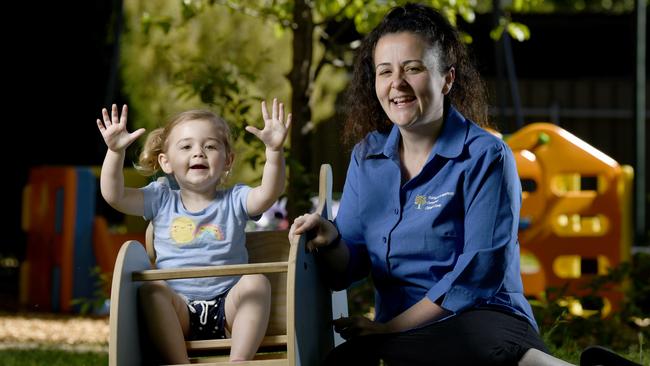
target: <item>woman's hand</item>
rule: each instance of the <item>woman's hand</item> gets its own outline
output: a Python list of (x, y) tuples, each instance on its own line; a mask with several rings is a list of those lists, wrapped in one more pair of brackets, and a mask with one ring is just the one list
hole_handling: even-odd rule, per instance
[(307, 249), (311, 251), (316, 250), (320, 247), (324, 247), (330, 244), (338, 235), (338, 231), (334, 225), (317, 213), (313, 213), (311, 214), (305, 214), (300, 216), (295, 219), (289, 231), (289, 239), (292, 245), (297, 244), (298, 240), (301, 235), (307, 235)]
[(265, 144), (266, 148), (275, 151), (280, 151), (282, 148), (290, 127), (292, 116), (290, 112), (286, 118), (286, 124), (284, 121), (284, 107), (283, 103), (278, 103), (277, 98), (273, 98), (273, 102), (271, 116), (269, 116), (265, 101), (261, 101), (261, 109), (264, 122), (264, 128), (261, 130), (252, 126), (246, 126), (245, 129), (256, 136)]
[(127, 114), (128, 110), (126, 105), (123, 106), (121, 118), (119, 115), (117, 105), (113, 103), (112, 108), (112, 118), (109, 114), (106, 108), (102, 109), (103, 122), (98, 118), (96, 122), (98, 127), (107, 146), (111, 151), (118, 152), (123, 151), (132, 143), (141, 136), (145, 131), (144, 127), (131, 133), (126, 130)]
[(340, 318), (333, 321), (335, 331), (339, 333), (346, 340), (353, 337), (377, 334), (389, 333), (388, 327), (385, 324), (372, 321), (365, 317), (361, 316)]

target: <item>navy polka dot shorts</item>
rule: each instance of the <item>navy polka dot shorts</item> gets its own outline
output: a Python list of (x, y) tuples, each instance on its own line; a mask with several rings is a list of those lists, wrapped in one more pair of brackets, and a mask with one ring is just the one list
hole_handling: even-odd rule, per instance
[(216, 339), (222, 339), (226, 338), (225, 329), (225, 301), (228, 291), (210, 300), (196, 300), (188, 302), (188, 306), (190, 322), (190, 329), (189, 340)]

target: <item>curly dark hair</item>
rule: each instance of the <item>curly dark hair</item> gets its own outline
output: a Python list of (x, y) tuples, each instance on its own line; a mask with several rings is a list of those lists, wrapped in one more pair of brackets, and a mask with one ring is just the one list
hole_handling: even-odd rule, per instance
[(375, 70), (373, 56), (375, 48), (380, 38), (385, 35), (403, 32), (411, 32), (420, 36), (432, 46), (440, 49), (439, 71), (444, 72), (451, 67), (455, 67), (455, 79), (452, 90), (445, 97), (445, 112), (450, 104), (466, 117), (483, 127), (490, 127), (487, 116), (487, 100), (484, 83), (470, 59), (465, 45), (461, 40), (458, 32), (439, 12), (425, 5), (410, 3), (390, 10), (379, 25), (374, 28), (364, 39), (357, 52), (352, 78), (345, 100), (346, 116), (344, 124), (343, 139), (346, 144), (353, 144), (359, 141), (368, 133), (375, 130), (382, 132), (390, 130), (392, 124), (383, 110), (375, 93)]

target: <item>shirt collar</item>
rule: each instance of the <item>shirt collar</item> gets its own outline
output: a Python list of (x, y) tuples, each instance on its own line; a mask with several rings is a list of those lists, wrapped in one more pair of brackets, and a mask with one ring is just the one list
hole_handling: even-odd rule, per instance
[[(433, 148), (428, 160), (431, 160), (436, 154), (450, 159), (457, 157), (462, 153), (469, 127), (468, 120), (453, 107), (450, 107), (441, 132)], [(394, 124), (388, 136), (383, 139), (372, 139), (366, 151), (366, 158), (373, 156), (382, 155), (388, 158), (397, 159), (398, 147), (400, 136), (399, 128)]]
[(468, 120), (453, 107), (450, 106), (446, 120), (442, 127), (442, 130), (432, 150), (431, 156), (437, 154), (449, 159), (456, 158), (463, 152), (469, 127)]

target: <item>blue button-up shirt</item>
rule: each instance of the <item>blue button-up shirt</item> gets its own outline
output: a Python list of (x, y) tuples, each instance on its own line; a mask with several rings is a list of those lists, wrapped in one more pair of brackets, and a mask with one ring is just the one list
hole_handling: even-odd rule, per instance
[(402, 182), (399, 155), (400, 131), (395, 125), (389, 133), (370, 132), (353, 150), (338, 214), (335, 222), (350, 251), (347, 279), (349, 284), (371, 274), (376, 288), (375, 293), (376, 321), (387, 322), (425, 297), (456, 314), (469, 308), (494, 307), (525, 317), (537, 329), (530, 305), (524, 296), (519, 266), (518, 222), (521, 203), (521, 189), (515, 163), (511, 151), (504, 142), (465, 118), (451, 107), (440, 134), (421, 172), (407, 182)]

